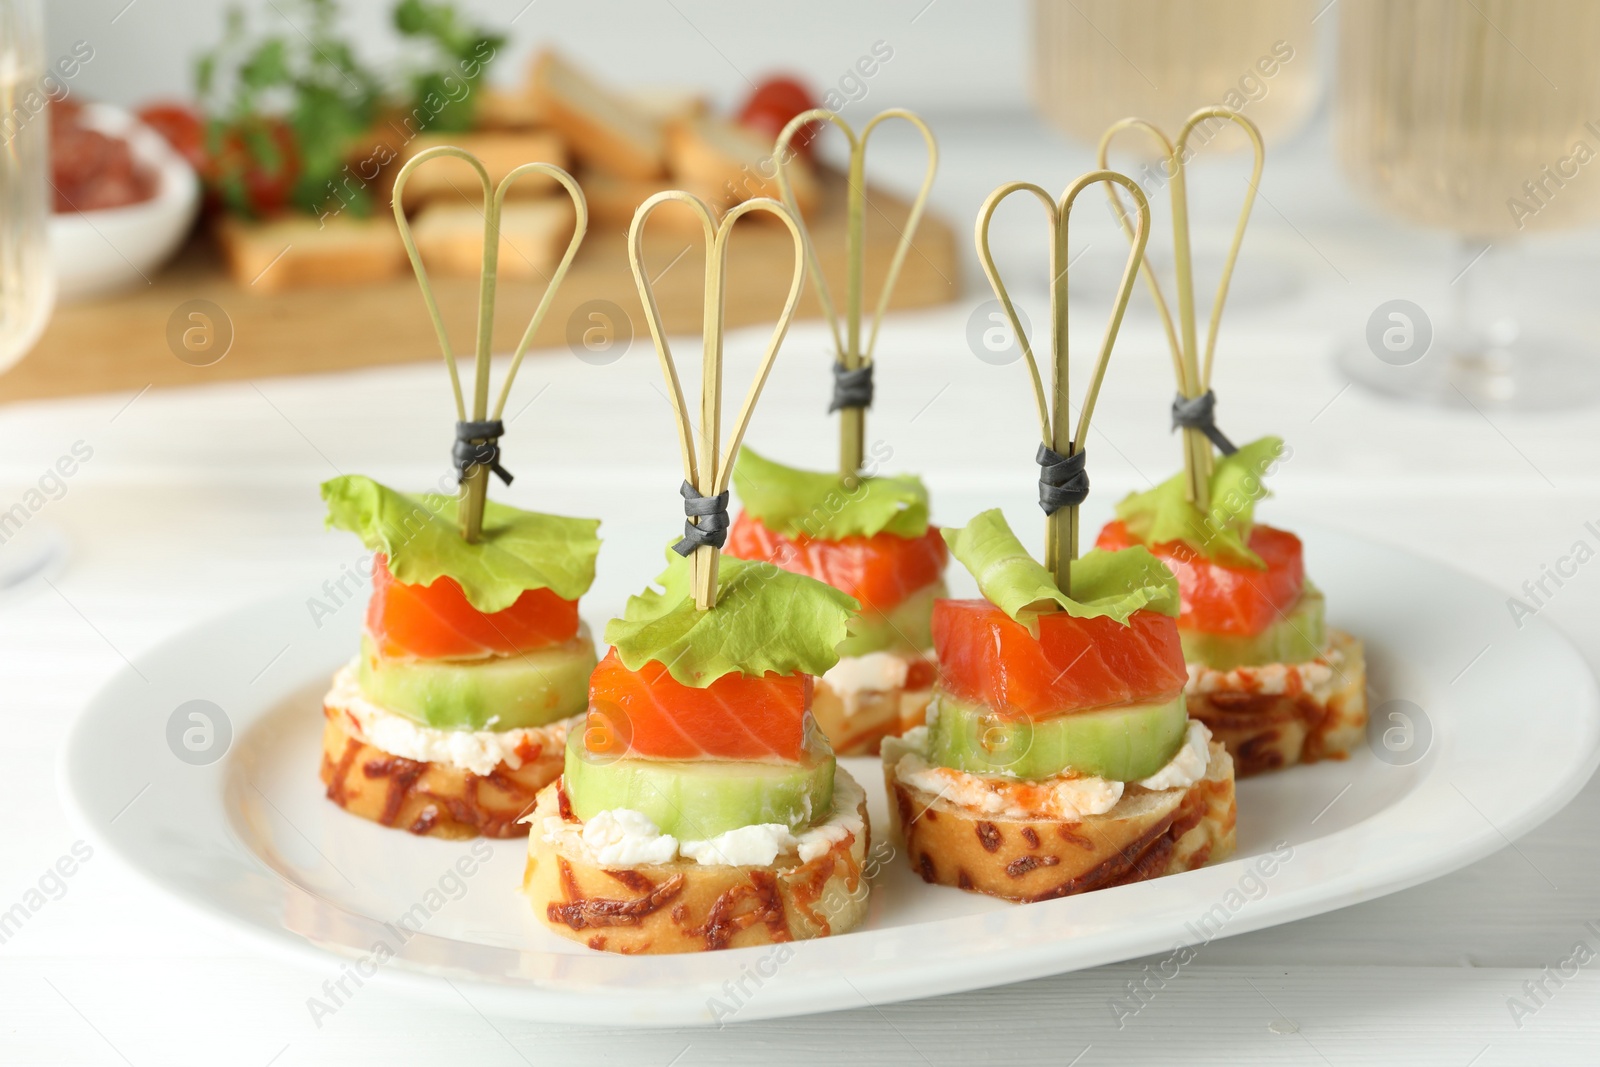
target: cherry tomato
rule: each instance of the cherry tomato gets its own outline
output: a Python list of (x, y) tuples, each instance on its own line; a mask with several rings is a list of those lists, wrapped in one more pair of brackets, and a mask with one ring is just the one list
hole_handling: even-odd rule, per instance
[(262, 117), (231, 125), (214, 120), (207, 131), (206, 143), (212, 162), (206, 181), (230, 210), (253, 216), (271, 216), (289, 207), (290, 195), (300, 174), (300, 162), (297, 139), (287, 123), (277, 117)]
[(203, 120), (194, 108), (178, 103), (159, 103), (146, 106), (137, 112), (137, 117), (157, 132), (202, 176), (209, 170), (209, 160), (205, 150), (205, 137)]
[[(818, 106), (811, 92), (798, 80), (788, 77), (772, 77), (764, 80), (757, 86), (739, 113), (738, 121), (743, 125), (760, 133), (773, 140), (795, 116)], [(822, 124), (813, 121), (797, 132), (791, 142), (801, 156), (809, 161), (812, 157), (812, 146)]]

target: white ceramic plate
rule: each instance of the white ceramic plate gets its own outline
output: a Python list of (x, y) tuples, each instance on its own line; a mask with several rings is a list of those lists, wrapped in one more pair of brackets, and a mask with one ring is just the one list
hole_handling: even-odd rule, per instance
[[(368, 980), (455, 997), (445, 978), (482, 1011), (560, 1022), (674, 1025), (819, 1012), (995, 985), (1157, 953), (1347, 906), (1445, 874), (1503, 847), (1557, 811), (1579, 791), (1600, 758), (1600, 702), (1593, 677), (1572, 645), (1537, 618), (1515, 630), (1499, 593), (1440, 565), (1326, 530), (1301, 528), (1334, 624), (1365, 636), (1370, 651), (1373, 699), (1390, 747), (1240, 783), (1237, 857), (1198, 872), (1021, 907), (923, 883), (880, 841), (870, 919), (856, 932), (798, 945), (671, 957), (622, 957), (592, 951), (542, 930), (518, 892), (525, 842), (455, 843), (421, 839), (356, 819), (324, 800), (318, 779), (321, 694), (330, 672), (356, 648), (360, 594), (317, 623), (306, 605), (314, 587), (216, 619), (158, 648), (115, 679), (81, 715), (64, 753), (62, 773), (69, 804), (105, 847), (158, 886), (236, 929), (313, 961), (306, 991), (332, 1008)], [(182, 707), (197, 699), (218, 707), (209, 764), (193, 765), (175, 756), (168, 733), (204, 747), (204, 726)], [(887, 826), (876, 761), (845, 761), (870, 793), (874, 826)], [(624, 575), (594, 595), (595, 619), (629, 583)], [(660, 537), (644, 532), (635, 558), (655, 558)], [(629, 559), (612, 529), (606, 557)]]

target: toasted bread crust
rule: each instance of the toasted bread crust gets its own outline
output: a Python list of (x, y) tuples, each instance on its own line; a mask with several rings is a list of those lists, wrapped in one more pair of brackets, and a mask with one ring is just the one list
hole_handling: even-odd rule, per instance
[(1236, 816), (1233, 763), (1225, 749), (1213, 741), (1206, 775), (1189, 788), (1156, 792), (1131, 789), (1112, 811), (1070, 822), (1047, 818), (1013, 818), (973, 810), (899, 780), (894, 761), (884, 760), (892, 830), (904, 842), (907, 859), (925, 881), (1022, 902), (1035, 902), (1194, 869), (1229, 856), (1234, 849)]
[[(671, 178), (635, 179), (619, 177), (602, 170), (583, 171), (581, 178), (591, 224), (628, 228), (640, 204), (662, 190), (683, 189), (704, 201), (715, 219), (719, 222), (725, 207), (721, 202), (721, 190)], [(652, 215), (650, 225), (698, 235), (702, 233), (700, 216), (685, 206), (668, 203)]]
[(546, 50), (536, 58), (532, 72), (533, 97), (546, 122), (565, 139), (574, 155), (588, 164), (625, 178), (649, 179), (665, 174), (665, 135), (661, 124), (627, 99), (609, 91), (553, 53)]
[[(533, 162), (549, 163), (564, 169), (570, 166), (565, 142), (547, 129), (516, 132), (480, 130), (471, 132), (419, 133), (399, 149), (401, 165), (428, 149), (449, 145), (471, 152), (486, 169), (491, 188), (498, 186), (516, 167)], [(403, 208), (411, 214), (430, 201), (473, 205), (478, 214), (481, 246), (481, 182), (474, 168), (463, 159), (448, 157), (432, 160), (413, 171), (403, 190)], [(566, 198), (557, 180), (539, 172), (524, 174), (507, 191), (508, 200), (557, 195)], [(523, 97), (533, 104), (531, 93)]]
[[(546, 746), (544, 752), (515, 769), (502, 762), (485, 776), (440, 762), (424, 762), (396, 756), (367, 743), (350, 731), (344, 715), (326, 706), (321, 775), (329, 799), (354, 815), (422, 836), (456, 839), (476, 837), (513, 838), (527, 834), (527, 826), (516, 821), (530, 809), (538, 792), (562, 773), (562, 743)], [(545, 728), (566, 734), (564, 721)]]
[[(677, 177), (715, 190), (723, 211), (742, 201), (758, 197), (782, 198), (776, 175), (773, 142), (732, 121), (711, 115), (701, 115), (668, 123), (666, 149), (670, 170)], [(821, 193), (809, 161), (798, 156), (785, 163), (795, 206), (807, 217), (816, 209)]]
[(1234, 757), (1239, 778), (1294, 765), (1328, 759), (1345, 759), (1361, 743), (1367, 725), (1366, 677), (1363, 642), (1346, 632), (1329, 630), (1329, 645), (1343, 657), (1334, 675), (1339, 684), (1325, 702), (1305, 692), (1294, 695), (1222, 690), (1209, 693), (1188, 692), (1187, 701), (1190, 716), (1203, 722)]
[(860, 692), (855, 695), (853, 708), (849, 707), (845, 698), (818, 677), (813, 692), (812, 715), (829, 740), (836, 754), (841, 756), (878, 755), (883, 738), (901, 735), (908, 730), (925, 723), (926, 711), (932, 695), (932, 686), (916, 690), (900, 689)]
[[(629, 954), (690, 952), (765, 945), (825, 936), (854, 928), (866, 915), (868, 884), (861, 871), (871, 835), (864, 800), (859, 804), (863, 833), (850, 835), (824, 854), (804, 863), (795, 855), (781, 856), (769, 867), (702, 865), (686, 860), (621, 869), (606, 869), (545, 839), (537, 829), (550, 816), (576, 823), (558, 780), (540, 792), (533, 816), (523, 888), (541, 922), (559, 934), (595, 949)], [(841, 768), (836, 775), (849, 779)]]
[[(544, 278), (555, 268), (569, 241), (574, 223), (574, 210), (569, 199), (553, 198), (510, 201), (503, 205), (500, 227), (498, 274), (502, 278)], [(482, 209), (470, 202), (451, 203), (435, 201), (423, 207), (412, 222), (415, 244), (429, 270), (457, 276), (478, 277), (482, 264), (484, 238)]]
[(240, 286), (249, 286), (258, 292), (277, 292), (298, 287), (360, 285), (386, 279), (397, 274), (405, 262), (404, 246), (395, 225), (383, 218), (363, 219), (344, 216), (320, 220), (312, 216), (293, 215), (262, 221), (245, 220), (227, 215), (217, 221), (214, 233), (231, 276)]

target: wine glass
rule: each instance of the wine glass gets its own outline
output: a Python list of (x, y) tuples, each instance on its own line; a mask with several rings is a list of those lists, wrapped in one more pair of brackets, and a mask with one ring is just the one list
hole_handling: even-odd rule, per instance
[[(49, 252), (48, 227), (52, 203), (48, 182), (49, 130), (41, 9), (37, 0), (0, 0), (0, 374), (17, 362), (31, 349), (47, 324), (55, 298), (55, 278)], [(0, 513), (0, 597), (43, 571), (65, 551), (61, 535), (18, 507)]]
[(1511, 316), (1484, 256), (1531, 232), (1569, 229), (1600, 218), (1600, 174), (1582, 173), (1600, 146), (1600, 69), (1588, 52), (1600, 35), (1600, 6), (1580, 0), (1345, 0), (1340, 6), (1340, 55), (1337, 73), (1336, 139), (1342, 167), (1358, 188), (1388, 211), (1411, 222), (1455, 233), (1458, 252), (1441, 321), (1432, 322), (1418, 305), (1376, 309), (1365, 343), (1350, 346), (1339, 355), (1342, 368), (1357, 381), (1401, 397), (1490, 406), (1541, 408), (1586, 402), (1600, 389), (1600, 355), (1577, 340), (1546, 328), (1542, 334)]
[[(1047, 120), (1093, 146), (1113, 122), (1137, 115), (1174, 134), (1193, 111), (1206, 106), (1228, 106), (1251, 117), (1269, 143), (1293, 133), (1311, 113), (1318, 91), (1313, 21), (1319, 8), (1310, 0), (1035, 0), (1033, 8), (1035, 62), (1034, 99)], [(1249, 143), (1241, 136), (1218, 146), (1237, 149)]]
[[(1198, 108), (1222, 106), (1241, 112), (1256, 124), (1269, 148), (1294, 134), (1312, 114), (1320, 92), (1315, 22), (1322, 7), (1316, 0), (1033, 0), (1034, 102), (1047, 121), (1092, 146), (1112, 124), (1130, 115), (1148, 119), (1171, 136)], [(1300, 286), (1301, 275), (1293, 263), (1257, 253), (1243, 258), (1230, 290), (1232, 307), (1285, 299)], [(1194, 229), (1194, 268), (1199, 275), (1217, 276), (1232, 236), (1232, 206), (1225, 229)], [(1250, 142), (1230, 123), (1213, 124), (1193, 141), (1201, 159), (1250, 147)], [(1163, 165), (1151, 154), (1122, 169), (1137, 179), (1153, 202), (1165, 182)], [(1146, 257), (1167, 259), (1170, 226), (1159, 225)], [(1091, 281), (1073, 294), (1092, 301), (1109, 300), (1110, 289)], [(1139, 153), (1154, 148), (1149, 138), (1129, 138), (1118, 145)]]

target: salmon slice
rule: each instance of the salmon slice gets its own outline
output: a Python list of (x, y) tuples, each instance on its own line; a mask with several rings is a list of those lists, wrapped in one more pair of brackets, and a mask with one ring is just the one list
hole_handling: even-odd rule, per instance
[(883, 532), (870, 537), (850, 536), (835, 541), (815, 539), (802, 535), (788, 536), (776, 533), (742, 511), (730, 529), (725, 551), (737, 558), (770, 562), (786, 570), (822, 581), (861, 601), (863, 611), (887, 612), (940, 578), (948, 559), (948, 549), (937, 527), (930, 525), (924, 535), (913, 539)]
[(1051, 716), (1175, 698), (1184, 689), (1187, 675), (1175, 619), (1149, 610), (1135, 611), (1126, 626), (1110, 618), (1076, 618), (1060, 611), (1040, 616), (1038, 639), (987, 600), (936, 600), (933, 616), (933, 633), (941, 687), (959, 699), (988, 706), (1002, 718), (1046, 718)]
[[(1303, 546), (1299, 538), (1289, 532), (1258, 524), (1253, 526), (1247, 546), (1266, 563), (1266, 570), (1225, 564), (1207, 559), (1186, 542), (1171, 542), (1146, 546), (1178, 577), (1182, 596), (1182, 610), (1178, 620), (1179, 627), (1211, 633), (1247, 636), (1258, 635), (1280, 619), (1300, 598), (1304, 584)], [(1099, 548), (1117, 550), (1137, 543), (1121, 521), (1112, 521), (1102, 530), (1096, 543)]]
[(590, 753), (677, 759), (714, 759), (800, 761), (805, 748), (813, 686), (812, 676), (769, 673), (752, 679), (738, 674), (725, 675), (704, 688), (694, 688), (675, 681), (660, 662), (650, 661), (638, 671), (629, 671), (611, 649), (592, 674), (584, 744)]
[(366, 626), (381, 655), (388, 658), (477, 659), (498, 655), (511, 655), (561, 644), (575, 637), (580, 626), (576, 600), (565, 600), (546, 588), (524, 591), (509, 609), (487, 614), (472, 607), (457, 581), (444, 576), (425, 586), (398, 582), (387, 568), (385, 555), (373, 558), (373, 592), (367, 609)]

